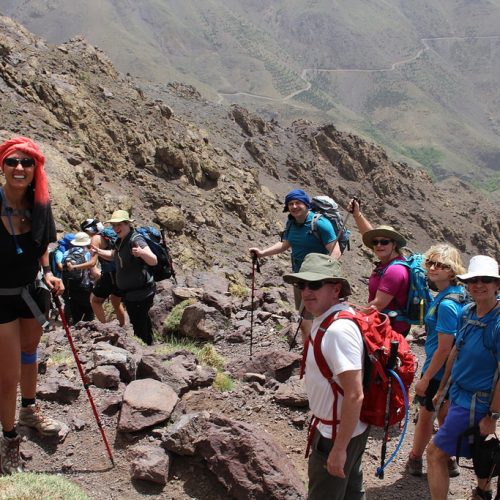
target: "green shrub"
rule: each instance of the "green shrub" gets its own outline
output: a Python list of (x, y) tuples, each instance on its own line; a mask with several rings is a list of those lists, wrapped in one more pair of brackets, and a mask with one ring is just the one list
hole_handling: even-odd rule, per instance
[(207, 344), (200, 350), (198, 358), (201, 364), (214, 368), (218, 371), (222, 371), (224, 368), (224, 359), (221, 355), (217, 353), (213, 345), (211, 344)]
[(23, 473), (0, 477), (0, 500), (24, 499), (77, 500), (90, 500), (90, 498), (80, 487), (61, 476), (27, 472)]
[(228, 392), (234, 390), (234, 381), (231, 377), (226, 374), (222, 372), (217, 372), (213, 385), (214, 389), (215, 389), (221, 392)]
[(188, 306), (196, 302), (194, 299), (187, 299), (174, 306), (164, 322), (164, 333), (169, 334), (178, 332), (180, 324), (181, 319), (184, 311)]

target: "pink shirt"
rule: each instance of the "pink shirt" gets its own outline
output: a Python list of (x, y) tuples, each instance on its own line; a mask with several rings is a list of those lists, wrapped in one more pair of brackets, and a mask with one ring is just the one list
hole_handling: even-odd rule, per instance
[[(405, 261), (404, 257), (399, 256), (385, 264), (378, 263), (369, 279), (368, 290), (369, 288), (369, 301), (373, 301), (378, 290), (394, 297), (390, 304), (386, 307), (385, 311), (396, 310), (402, 310), (406, 305), (409, 287), (409, 271), (405, 266), (396, 264), (390, 265), (394, 260), (400, 260)], [(397, 321), (393, 323), (393, 328), (400, 333), (405, 333), (410, 326), (407, 322)]]

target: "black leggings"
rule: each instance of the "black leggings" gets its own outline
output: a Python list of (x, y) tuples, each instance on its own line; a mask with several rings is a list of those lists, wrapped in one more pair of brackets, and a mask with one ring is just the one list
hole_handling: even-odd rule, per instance
[(135, 336), (139, 337), (141, 339), (148, 345), (152, 345), (153, 339), (152, 323), (149, 315), (149, 311), (153, 304), (154, 294), (141, 301), (133, 301), (123, 300), (132, 325)]

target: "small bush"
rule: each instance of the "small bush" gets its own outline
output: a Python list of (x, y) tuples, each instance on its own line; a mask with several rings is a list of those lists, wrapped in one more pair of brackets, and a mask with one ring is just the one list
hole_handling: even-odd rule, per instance
[(163, 339), (163, 345), (156, 345), (154, 348), (155, 352), (162, 354), (169, 354), (178, 351), (182, 350), (186, 350), (193, 353), (198, 357), (201, 349), (197, 343), (190, 339), (183, 337), (177, 337), (171, 333), (168, 337)]
[(70, 499), (73, 500), (90, 500), (90, 498), (80, 487), (61, 476), (27, 472), (23, 473), (0, 477), (0, 500), (25, 499), (41, 499), (62, 500)]
[(228, 392), (234, 390), (234, 381), (231, 377), (226, 374), (222, 372), (217, 372), (213, 385), (214, 389), (215, 389), (221, 392)]
[(231, 296), (238, 298), (244, 299), (248, 297), (249, 295), (249, 288), (239, 283), (230, 283), (229, 286), (229, 292)]
[(75, 364), (74, 357), (72, 353), (67, 351), (58, 351), (51, 354), (47, 360), (47, 366), (58, 366), (64, 364), (71, 366)]
[(224, 359), (221, 355), (217, 353), (213, 345), (207, 343), (200, 351), (198, 356), (200, 363), (213, 368), (219, 371), (224, 370)]
[(174, 306), (164, 322), (164, 333), (169, 334), (178, 332), (183, 313), (186, 308), (196, 302), (194, 299), (187, 299)]

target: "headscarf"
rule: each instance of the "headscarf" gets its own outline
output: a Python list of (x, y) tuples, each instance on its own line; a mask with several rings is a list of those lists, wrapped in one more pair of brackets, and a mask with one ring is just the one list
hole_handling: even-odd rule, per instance
[(306, 192), (300, 189), (296, 189), (291, 191), (286, 195), (284, 205), (284, 212), (288, 212), (288, 203), (293, 200), (297, 200), (303, 203), (309, 209), (311, 208), (311, 204), (310, 199)]
[(33, 239), (38, 245), (43, 246), (48, 245), (49, 242), (56, 241), (57, 235), (50, 205), (50, 199), (46, 174), (44, 168), (45, 160), (44, 156), (36, 144), (30, 138), (19, 136), (6, 141), (0, 145), (0, 165), (3, 165), (4, 159), (17, 151), (21, 151), (35, 160), (35, 169), (33, 183), (27, 196), (32, 196), (33, 207), (32, 214), (32, 235)]

